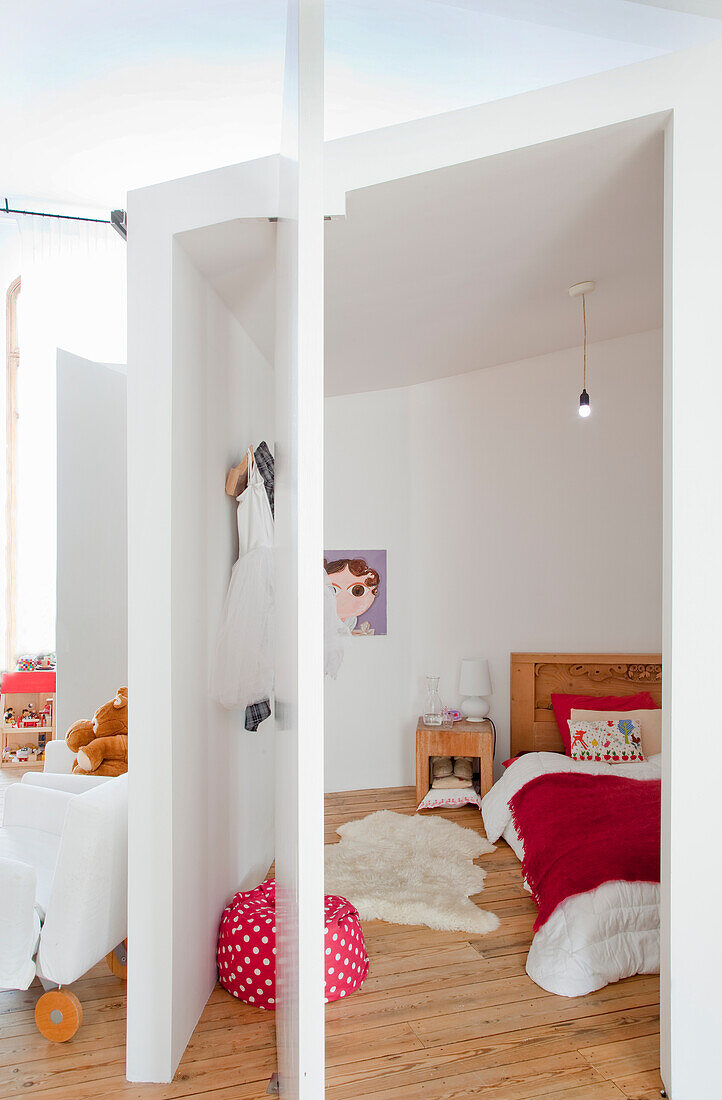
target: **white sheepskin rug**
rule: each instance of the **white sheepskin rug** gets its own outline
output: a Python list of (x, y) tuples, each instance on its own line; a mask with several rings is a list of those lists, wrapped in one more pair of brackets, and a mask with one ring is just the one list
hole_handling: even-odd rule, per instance
[(500, 920), (493, 914), (480, 909), (469, 899), (482, 891), (486, 872), (471, 861), (494, 850), (494, 845), (473, 830), (464, 828), (440, 818), (402, 815), (385, 810), (345, 824), (337, 829), (342, 841), (325, 847), (325, 893), (344, 896), (357, 908), (362, 919), (376, 919), (404, 925), (424, 925), (437, 930), (487, 933), (497, 928)]

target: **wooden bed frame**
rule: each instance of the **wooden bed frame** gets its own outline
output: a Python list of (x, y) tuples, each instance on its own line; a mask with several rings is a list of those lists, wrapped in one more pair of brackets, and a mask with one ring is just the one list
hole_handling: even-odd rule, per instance
[(628, 695), (647, 690), (661, 707), (662, 695), (662, 667), (660, 654), (530, 653), (511, 653), (510, 704), (510, 755), (514, 756), (524, 751), (565, 751), (551, 706), (550, 693), (557, 692), (593, 695)]

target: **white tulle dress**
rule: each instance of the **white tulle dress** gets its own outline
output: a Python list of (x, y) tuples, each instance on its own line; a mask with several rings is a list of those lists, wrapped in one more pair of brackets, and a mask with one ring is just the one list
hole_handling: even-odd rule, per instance
[(239, 556), (233, 568), (217, 638), (211, 672), (211, 694), (227, 709), (243, 709), (272, 695), (274, 684), (274, 592), (273, 519), (263, 480), (249, 449), (247, 487), (238, 498), (237, 516)]
[(325, 674), (331, 678), (335, 679), (342, 663), (351, 633), (348, 627), (338, 616), (335, 590), (324, 568), (323, 572), (324, 594)]

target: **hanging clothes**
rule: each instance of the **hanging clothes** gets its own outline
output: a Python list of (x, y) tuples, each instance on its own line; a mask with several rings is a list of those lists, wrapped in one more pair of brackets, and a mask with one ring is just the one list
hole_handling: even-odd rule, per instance
[[(265, 440), (259, 443), (254, 452), (254, 460), (263, 479), (264, 485), (272, 516), (274, 516), (275, 474), (275, 465), (274, 458)], [(248, 732), (256, 732), (260, 724), (270, 716), (271, 712), (270, 700), (267, 698), (246, 707), (244, 727)]]
[(255, 449), (254, 458), (263, 479), (272, 515), (274, 517), (274, 497), (275, 475), (275, 465), (274, 458), (266, 442), (262, 441)]
[(260, 724), (268, 718), (271, 714), (270, 699), (264, 699), (259, 702), (251, 704), (245, 708), (245, 729), (250, 732), (256, 732)]
[(238, 498), (237, 517), (239, 556), (233, 568), (216, 642), (211, 672), (211, 694), (227, 709), (244, 709), (268, 701), (273, 691), (274, 667), (274, 591), (273, 518), (264, 480), (254, 459), (253, 450), (248, 451), (248, 485)]
[(325, 653), (325, 675), (335, 679), (343, 661), (348, 640), (351, 636), (351, 632), (347, 624), (340, 619), (337, 610), (336, 592), (328, 575), (323, 568), (324, 594), (324, 631)]

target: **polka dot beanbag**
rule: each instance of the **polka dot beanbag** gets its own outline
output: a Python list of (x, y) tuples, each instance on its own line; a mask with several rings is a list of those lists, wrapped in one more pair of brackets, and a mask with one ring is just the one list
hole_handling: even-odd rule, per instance
[[(275, 1010), (275, 966), (276, 958), (275, 881), (270, 879), (251, 891), (237, 893), (223, 912), (219, 933), (217, 959), (220, 982), (229, 993), (246, 1003), (268, 1010)], [(325, 1001), (329, 1002), (345, 997), (359, 988), (367, 976), (369, 964), (359, 917), (356, 909), (346, 899), (328, 894), (325, 898), (324, 958), (325, 966)]]

